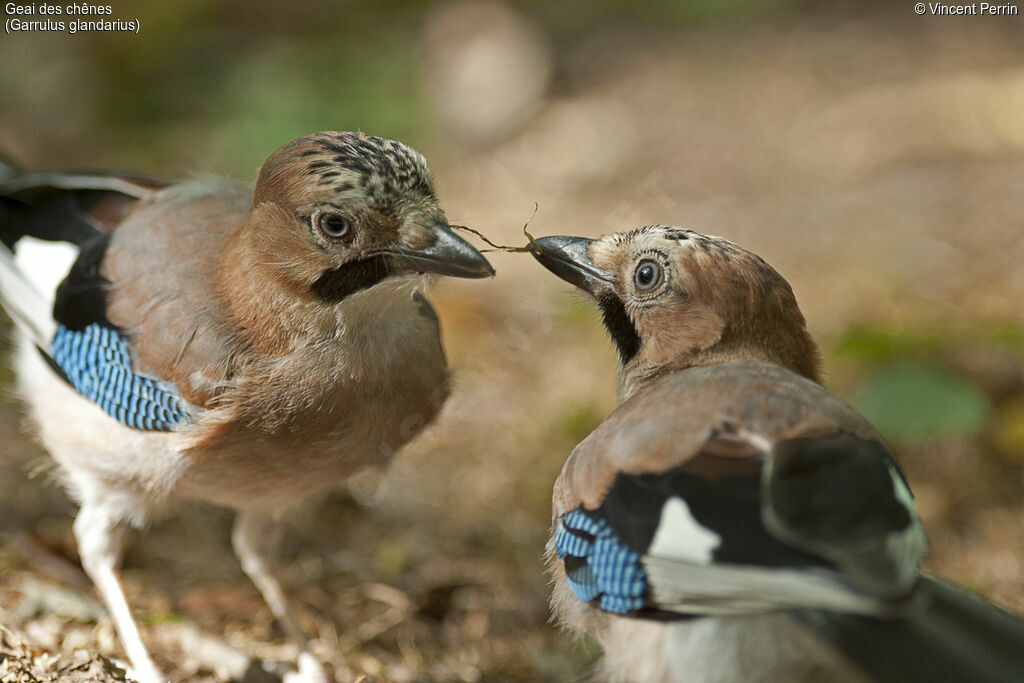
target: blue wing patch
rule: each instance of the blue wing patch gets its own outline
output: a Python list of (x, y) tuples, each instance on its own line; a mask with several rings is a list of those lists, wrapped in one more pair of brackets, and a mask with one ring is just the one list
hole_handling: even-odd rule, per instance
[(144, 430), (169, 431), (177, 424), (190, 421), (190, 415), (182, 409), (180, 400), (172, 385), (141, 376), (132, 370), (130, 351), (125, 339), (112, 329), (93, 323), (78, 331), (72, 331), (63, 326), (59, 327), (51, 343), (51, 352), (54, 362), (62, 370), (73, 387), (84, 396), (98, 405), (108, 414), (127, 426)]
[(624, 614), (643, 608), (647, 579), (638, 553), (623, 545), (606, 522), (589, 514), (581, 507), (559, 518), (555, 533), (555, 548), (557, 556), (564, 561), (570, 587), (576, 597), (586, 603), (597, 599), (600, 609), (613, 613)]

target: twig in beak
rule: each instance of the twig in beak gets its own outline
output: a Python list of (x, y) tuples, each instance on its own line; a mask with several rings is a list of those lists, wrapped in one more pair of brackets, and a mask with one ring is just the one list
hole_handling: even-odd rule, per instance
[(513, 253), (520, 253), (525, 252), (540, 253), (541, 249), (532, 235), (527, 231), (527, 227), (536, 215), (539, 209), (539, 203), (535, 202), (535, 206), (531, 215), (524, 225), (523, 230), (524, 235), (528, 238), (530, 247), (515, 247), (496, 244), (479, 231), (470, 227), (461, 225), (449, 225), (450, 228), (466, 231), (474, 234), (491, 247), (491, 249), (481, 249), (480, 252), (488, 252), (501, 251)]

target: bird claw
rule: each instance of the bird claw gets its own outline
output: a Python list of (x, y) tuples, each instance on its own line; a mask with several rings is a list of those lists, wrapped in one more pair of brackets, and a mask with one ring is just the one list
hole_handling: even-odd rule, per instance
[(323, 664), (315, 658), (315, 656), (308, 652), (303, 652), (298, 656), (297, 663), (297, 671), (286, 673), (283, 678), (283, 683), (333, 683), (333, 677), (329, 675)]
[(118, 662), (118, 665), (125, 671), (126, 677), (129, 681), (140, 683), (167, 683), (167, 677), (162, 673), (152, 664), (136, 667), (126, 664)]

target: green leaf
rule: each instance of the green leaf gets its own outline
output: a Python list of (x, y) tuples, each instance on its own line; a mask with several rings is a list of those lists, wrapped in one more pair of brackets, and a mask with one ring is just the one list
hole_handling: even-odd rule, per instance
[(934, 438), (975, 435), (981, 430), (991, 411), (989, 401), (977, 387), (945, 369), (937, 366), (900, 364), (883, 367), (867, 381), (856, 404), (858, 408), (879, 430), (885, 438), (895, 442), (919, 441)]
[(919, 357), (929, 354), (941, 346), (940, 339), (936, 337), (920, 331), (902, 330), (893, 330), (868, 326), (854, 326), (845, 331), (832, 345), (830, 351), (834, 356), (860, 362), (871, 362), (890, 361), (911, 356)]

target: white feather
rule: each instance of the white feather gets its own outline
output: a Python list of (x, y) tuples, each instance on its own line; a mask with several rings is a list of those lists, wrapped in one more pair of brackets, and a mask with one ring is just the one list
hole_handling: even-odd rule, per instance
[(906, 508), (912, 522), (902, 531), (890, 534), (886, 540), (887, 553), (893, 560), (897, 572), (896, 583), (905, 590), (909, 590), (917, 579), (921, 562), (928, 550), (928, 540), (913, 502), (912, 494), (895, 468), (888, 467), (896, 498)]
[(45, 297), (52, 303), (58, 286), (66, 277), (79, 254), (79, 246), (66, 242), (44, 241), (26, 235), (15, 243), (15, 263), (27, 280)]
[(736, 565), (704, 565), (644, 555), (642, 562), (651, 586), (652, 596), (660, 608), (684, 612), (712, 615), (747, 614), (793, 608), (820, 608), (860, 614), (882, 614), (886, 608), (882, 602), (852, 589), (839, 575), (826, 570), (774, 568)]
[(52, 318), (52, 310), (56, 287), (66, 276), (78, 254), (78, 249), (73, 245), (61, 242), (45, 242), (29, 237), (24, 237), (16, 243), (16, 254), (0, 244), (0, 303), (14, 321), (28, 333), (35, 344), (44, 348), (48, 345), (56, 330), (56, 325)]
[(660, 521), (648, 552), (649, 555), (670, 559), (675, 559), (698, 564), (712, 564), (712, 551), (721, 544), (721, 536), (700, 525), (693, 516), (685, 502), (679, 496), (673, 496), (667, 500), (662, 509)]

